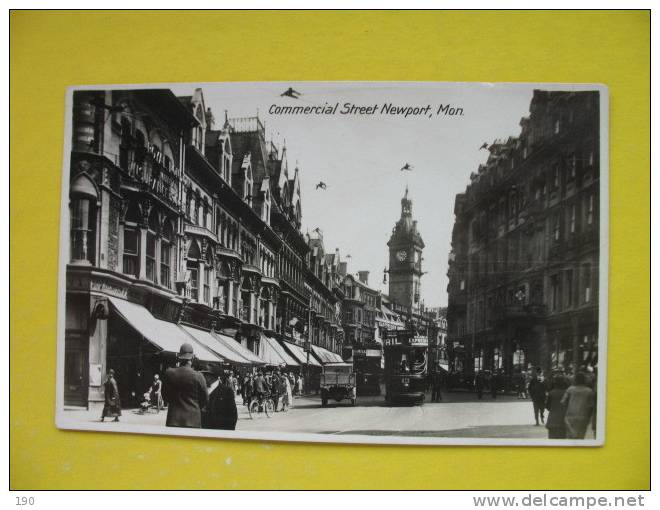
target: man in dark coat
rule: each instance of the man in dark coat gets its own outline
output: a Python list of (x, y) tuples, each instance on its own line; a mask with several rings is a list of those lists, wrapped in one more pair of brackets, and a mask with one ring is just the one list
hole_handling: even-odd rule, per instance
[(103, 422), (105, 417), (114, 417), (114, 422), (118, 422), (121, 415), (121, 409), (118, 386), (114, 376), (114, 370), (110, 369), (107, 376), (106, 381), (104, 384), (105, 398), (104, 407), (102, 411), (101, 422)]
[(486, 378), (484, 372), (480, 370), (477, 374), (475, 378), (475, 388), (477, 395), (478, 399), (482, 399), (483, 395), (484, 387), (486, 382)]
[(208, 428), (227, 430), (235, 430), (238, 416), (233, 385), (230, 378), (225, 375), (221, 380), (216, 388), (209, 397), (208, 412)]
[(192, 345), (188, 343), (183, 343), (178, 354), (179, 364), (178, 368), (171, 368), (166, 371), (163, 384), (163, 398), (169, 403), (166, 425), (172, 427), (180, 427), (201, 428), (201, 409), (208, 404), (208, 394), (205, 380), (202, 374), (192, 369), (192, 361), (194, 356)]
[(273, 400), (275, 412), (278, 412), (278, 406), (280, 395), (280, 377), (279, 370), (275, 369), (271, 378), (271, 395)]
[(442, 381), (443, 377), (439, 370), (432, 373), (432, 377), (431, 381), (432, 389), (431, 401), (433, 402), (442, 401), (441, 389)]
[(532, 401), (536, 426), (539, 426), (539, 416), (541, 423), (544, 423), (544, 415), (546, 399), (546, 387), (544, 383), (538, 376), (540, 369), (534, 367), (531, 374), (531, 379), (528, 386), (528, 392)]

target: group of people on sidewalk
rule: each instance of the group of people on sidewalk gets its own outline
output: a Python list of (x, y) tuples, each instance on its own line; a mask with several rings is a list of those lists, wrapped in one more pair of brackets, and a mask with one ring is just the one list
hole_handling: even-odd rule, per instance
[[(583, 371), (578, 372), (572, 378), (560, 373), (554, 375), (549, 385), (542, 379), (540, 369), (532, 369), (531, 379), (528, 385), (528, 392), (533, 404), (533, 408), (536, 425), (545, 424), (549, 439), (584, 439), (590, 424), (595, 435), (596, 425), (596, 378), (594, 373)], [(547, 421), (544, 415), (548, 411)]]
[[(290, 409), (293, 405), (293, 395), (303, 395), (304, 385), (302, 376), (281, 372), (278, 367), (270, 371), (259, 370), (256, 374), (248, 373), (241, 381), (233, 371), (225, 372), (208, 384), (203, 374), (192, 367), (194, 355), (192, 345), (188, 343), (183, 343), (178, 354), (178, 366), (166, 370), (162, 381), (156, 373), (153, 383), (143, 398), (148, 407), (154, 401), (159, 411), (167, 401), (167, 413), (166, 426), (171, 427), (206, 428), (235, 430), (238, 417), (236, 399), (240, 394), (243, 405), (249, 405), (254, 398), (262, 398), (267, 395), (273, 399), (275, 411)], [(121, 414), (121, 407), (119, 391), (114, 370), (110, 368), (104, 384), (105, 399), (101, 421), (111, 417), (117, 423)]]

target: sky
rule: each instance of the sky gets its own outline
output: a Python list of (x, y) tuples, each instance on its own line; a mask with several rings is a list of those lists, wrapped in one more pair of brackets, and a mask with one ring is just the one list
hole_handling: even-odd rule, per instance
[[(519, 135), (521, 117), (527, 116), (533, 91), (540, 85), (524, 84), (349, 82), (273, 82), (269, 83), (225, 83), (181, 84), (170, 86), (176, 95), (191, 95), (196, 87), (202, 87), (206, 104), (214, 113), (217, 129), (222, 125), (226, 109), (230, 118), (258, 115), (266, 127), (266, 137), (279, 145), (286, 143), (290, 173), (298, 165), (301, 183), (303, 232), (322, 229), (326, 253), (338, 247), (352, 274), (360, 270), (370, 270), (369, 286), (387, 293), (387, 286), (383, 284), (383, 269), (389, 264), (387, 242), (400, 213), (400, 201), (407, 185), (413, 204), (413, 216), (425, 243), (421, 297), (426, 306), (447, 306), (447, 271), (454, 217), (453, 212), (455, 196), (465, 190), (471, 173), (487, 160), (488, 151), (479, 149), (483, 143)], [(386, 103), (401, 106), (432, 106), (432, 116), (374, 115), (277, 115), (268, 113), (270, 106), (319, 106), (336, 104), (378, 105), (379, 110)], [(463, 108), (463, 116), (434, 115), (440, 104)], [(289, 86), (302, 94), (298, 99), (280, 96)], [(325, 190), (314, 188), (320, 180), (328, 184)], [(412, 171), (400, 171), (406, 162), (414, 167)]]

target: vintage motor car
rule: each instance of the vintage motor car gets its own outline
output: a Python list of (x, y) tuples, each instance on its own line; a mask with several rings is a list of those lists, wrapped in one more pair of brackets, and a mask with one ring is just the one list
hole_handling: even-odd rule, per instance
[(356, 405), (356, 383), (355, 374), (353, 371), (353, 365), (349, 363), (328, 363), (323, 366), (323, 371), (320, 378), (320, 386), (322, 407), (326, 407), (330, 399), (339, 402), (346, 399), (350, 399), (351, 405)]

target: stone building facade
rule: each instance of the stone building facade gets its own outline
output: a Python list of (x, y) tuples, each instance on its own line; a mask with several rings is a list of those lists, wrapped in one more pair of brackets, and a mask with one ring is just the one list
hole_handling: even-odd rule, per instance
[(507, 374), (531, 366), (540, 366), (545, 370), (597, 365), (599, 248), (599, 97), (597, 92), (536, 91), (531, 102), (529, 116), (521, 119), (521, 135), (490, 144), (488, 161), (473, 172), (465, 192), (455, 196), (455, 217), (448, 273), (448, 340), (466, 373), (484, 369), (503, 369)]
[[(327, 255), (320, 244), (301, 233), (302, 206), (298, 168), (289, 171), (285, 149), (266, 141), (266, 130), (258, 118), (225, 119), (218, 126), (200, 88), (187, 97), (176, 97), (169, 89), (150, 90), (77, 91), (73, 96), (72, 143), (69, 190), (70, 240), (67, 251), (64, 404), (83, 405), (103, 399), (103, 375), (112, 367), (118, 375), (122, 400), (127, 405), (145, 390), (153, 375), (175, 363), (177, 349), (184, 341), (193, 342), (199, 363), (214, 371), (228, 361), (208, 346), (208, 338), (229, 342), (226, 352), (247, 364), (258, 361), (272, 341), (285, 341), (302, 346), (306, 338), (328, 359), (339, 359), (344, 335), (338, 319), (342, 295), (338, 253)], [(299, 365), (297, 358), (283, 354), (283, 359)]]

